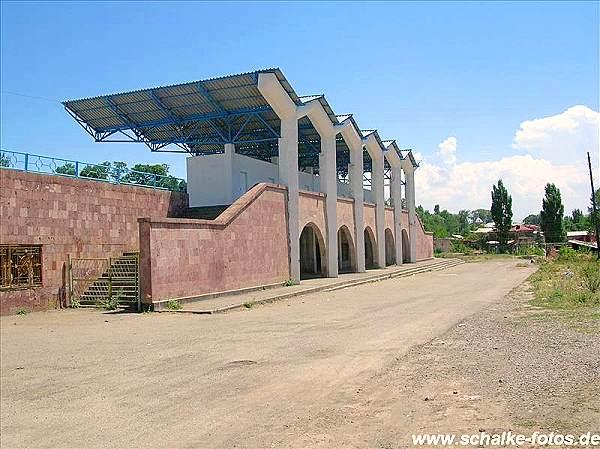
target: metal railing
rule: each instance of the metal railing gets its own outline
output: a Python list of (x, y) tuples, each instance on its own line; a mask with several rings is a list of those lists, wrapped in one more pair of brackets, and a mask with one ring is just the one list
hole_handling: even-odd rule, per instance
[(114, 163), (106, 162), (99, 164), (56, 158), (34, 154), (11, 151), (0, 149), (0, 168), (5, 168), (31, 172), (50, 174), (108, 182), (115, 184), (122, 184), (174, 191), (186, 191), (186, 180), (169, 175), (163, 175), (133, 170), (125, 167), (123, 163)]
[(41, 246), (13, 245), (0, 245), (0, 290), (7, 290), (40, 287), (42, 284), (42, 265)]

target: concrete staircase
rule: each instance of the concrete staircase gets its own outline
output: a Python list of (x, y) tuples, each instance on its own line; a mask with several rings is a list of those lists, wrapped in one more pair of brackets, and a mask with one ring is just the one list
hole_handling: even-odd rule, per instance
[(119, 306), (136, 306), (138, 302), (138, 294), (139, 289), (138, 282), (138, 252), (126, 252), (120, 257), (112, 258), (110, 267), (96, 280), (91, 284), (79, 298), (79, 302), (81, 306), (97, 306), (100, 302), (104, 301), (111, 295), (112, 297), (119, 296)]
[(154, 310), (158, 312), (172, 312), (202, 314), (214, 314), (247, 307), (247, 304), (263, 304), (318, 292), (328, 292), (388, 279), (407, 277), (423, 273), (442, 270), (464, 263), (461, 259), (432, 259), (412, 264), (406, 264), (399, 266), (391, 266), (383, 270), (379, 269), (369, 270), (364, 273), (356, 273), (343, 275), (339, 278), (317, 278), (305, 281), (293, 286), (285, 287), (280, 283), (225, 292), (202, 295), (186, 301), (180, 310), (168, 310), (163, 303), (154, 303)]
[(453, 258), (451, 259), (434, 259), (418, 265), (404, 264), (398, 267), (399, 269), (392, 272), (383, 274), (379, 276), (374, 276), (364, 279), (358, 279), (354, 281), (343, 281), (338, 284), (331, 285), (322, 291), (332, 291), (387, 279), (407, 277), (421, 273), (443, 270), (464, 263), (464, 260)]

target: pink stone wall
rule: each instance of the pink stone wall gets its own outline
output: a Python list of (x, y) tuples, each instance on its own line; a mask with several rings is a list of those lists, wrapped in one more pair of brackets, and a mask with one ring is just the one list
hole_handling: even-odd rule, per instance
[[(376, 209), (375, 205), (367, 204), (365, 202), (364, 209), (364, 219), (365, 229), (368, 225), (371, 229), (376, 240)], [(373, 243), (377, 244), (376, 242)]]
[(138, 232), (137, 217), (149, 215), (163, 217), (174, 215), (187, 206), (187, 194), (87, 180), (4, 169), (0, 169), (0, 244), (42, 245), (42, 288), (23, 290), (0, 291), (0, 314), (10, 314), (21, 308), (28, 310), (42, 310), (56, 306), (63, 293), (65, 266), (68, 253), (75, 257), (106, 257), (120, 254), (125, 251), (138, 251)]
[(384, 216), (385, 218), (385, 226), (387, 230), (389, 228), (394, 236), (394, 240), (396, 237), (394, 233), (394, 209), (392, 208), (386, 207)]
[(140, 219), (140, 246), (142, 301), (147, 304), (168, 299), (193, 297), (206, 293), (218, 292), (286, 281), (289, 277), (289, 261), (286, 210), (286, 189), (274, 185), (258, 184), (239, 199), (215, 220), (163, 219)]
[(304, 191), (300, 191), (299, 198), (299, 234), (307, 224), (311, 222), (315, 224), (321, 233), (323, 239), (326, 239), (325, 203), (325, 195), (321, 193)]
[[(421, 260), (431, 259), (433, 256), (433, 237), (432, 233), (426, 232), (419, 217), (417, 215), (417, 234), (416, 257), (418, 261)], [(408, 212), (404, 209), (401, 219), (402, 229), (408, 229)]]
[(349, 230), (352, 237), (354, 245), (356, 241), (354, 219), (354, 201), (350, 199), (338, 198), (337, 205), (337, 224), (338, 230), (345, 225)]

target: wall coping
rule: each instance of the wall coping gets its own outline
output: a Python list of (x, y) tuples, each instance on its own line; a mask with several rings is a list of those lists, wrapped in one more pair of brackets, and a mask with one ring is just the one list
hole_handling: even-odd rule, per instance
[(142, 217), (138, 218), (138, 223), (148, 223), (165, 227), (181, 225), (185, 225), (197, 228), (213, 228), (222, 229), (226, 227), (266, 190), (282, 192), (287, 192), (287, 187), (278, 184), (264, 183), (259, 183), (254, 186), (231, 205), (216, 218), (214, 220), (181, 218), (164, 218)]
[(300, 196), (311, 197), (319, 199), (323, 199), (326, 198), (326, 194), (319, 192), (308, 191), (304, 190), (300, 190), (299, 193)]

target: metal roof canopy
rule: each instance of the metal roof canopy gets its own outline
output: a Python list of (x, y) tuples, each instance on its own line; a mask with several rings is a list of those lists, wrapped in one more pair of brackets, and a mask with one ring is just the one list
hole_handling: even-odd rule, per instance
[[(276, 148), (280, 125), (279, 119), (258, 89), (258, 74), (263, 73), (274, 73), (294, 102), (301, 105), (299, 98), (281, 71), (276, 68), (205, 80), (64, 102), (64, 107), (97, 142), (143, 142), (153, 151), (187, 152), (196, 155), (222, 152), (225, 143), (234, 143), (241, 153), (256, 154), (264, 158)], [(167, 145), (175, 145), (178, 149), (167, 149)]]
[[(258, 89), (258, 77), (260, 73), (274, 73), (292, 100), (298, 105), (311, 101), (318, 100), (334, 125), (349, 118), (358, 130), (351, 113), (337, 117), (323, 95), (299, 97), (278, 67), (222, 77), (63, 102), (65, 109), (97, 142), (130, 142), (145, 143), (152, 151), (173, 152), (183, 152), (198, 155), (222, 153), (227, 142), (235, 144), (237, 153), (267, 161), (278, 154), (278, 140), (280, 136), (280, 120)], [(299, 168), (311, 167), (318, 168), (318, 156), (320, 152), (320, 137), (308, 118), (299, 119)], [(349, 157), (349, 148), (339, 134), (336, 140), (337, 170), (339, 175), (347, 176)], [(370, 159), (365, 157), (365, 171), (370, 171)], [(362, 132), (365, 137), (375, 131)], [(377, 141), (385, 148), (376, 133)]]

